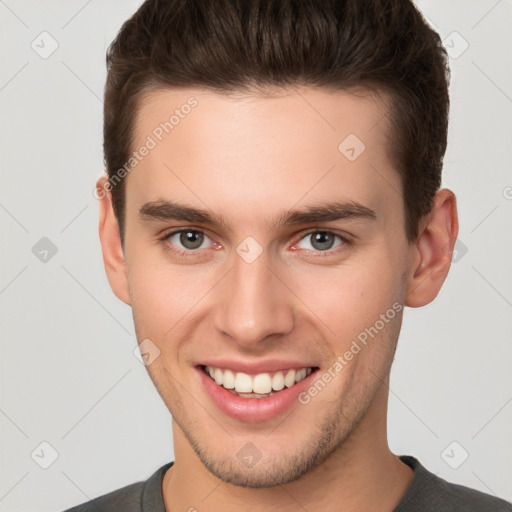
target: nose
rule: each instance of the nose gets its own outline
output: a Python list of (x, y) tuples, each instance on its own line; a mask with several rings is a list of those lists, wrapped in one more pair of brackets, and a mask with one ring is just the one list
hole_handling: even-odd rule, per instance
[(216, 307), (214, 324), (218, 331), (230, 337), (242, 348), (248, 350), (263, 349), (267, 344), (292, 331), (294, 325), (293, 304), (293, 295), (278, 272), (270, 267), (267, 252), (264, 251), (255, 261), (248, 262), (235, 253), (233, 267), (224, 280), (219, 290), (220, 296)]

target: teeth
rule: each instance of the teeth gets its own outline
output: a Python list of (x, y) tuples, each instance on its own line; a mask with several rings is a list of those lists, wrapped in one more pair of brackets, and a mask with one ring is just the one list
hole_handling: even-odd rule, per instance
[(291, 387), (295, 382), (296, 371), (292, 369), (290, 371), (289, 369), (284, 379), (284, 383), (286, 387)]
[(284, 381), (284, 377), (282, 372), (278, 372), (273, 376), (272, 381), (272, 389), (276, 391), (282, 390), (285, 386)]
[(234, 389), (235, 387), (235, 376), (231, 370), (225, 370), (224, 372), (222, 385), (227, 389)]
[(264, 373), (258, 374), (252, 377), (242, 372), (235, 373), (230, 370), (223, 370), (219, 368), (207, 367), (204, 369), (216, 383), (227, 389), (236, 391), (241, 396), (250, 396), (251, 392), (260, 395), (266, 395), (274, 391), (279, 391), (286, 387), (288, 388), (299, 382), (311, 373), (312, 368), (303, 368), (298, 370), (292, 369), (285, 372), (279, 371), (272, 375), (269, 373)]
[(304, 379), (305, 378), (307, 373), (307, 369), (305, 368), (304, 368), (296, 372), (295, 381), (295, 382), (299, 382), (299, 381)]
[(236, 373), (235, 382), (235, 391), (239, 393), (251, 393), (253, 390), (252, 380), (250, 376), (244, 373)]
[(272, 389), (272, 379), (268, 373), (262, 373), (264, 374), (259, 374), (254, 377), (252, 384), (252, 389), (254, 393), (263, 394), (270, 393)]
[(218, 385), (222, 385), (223, 381), (223, 371), (218, 368), (217, 367), (214, 371), (214, 378), (216, 382)]

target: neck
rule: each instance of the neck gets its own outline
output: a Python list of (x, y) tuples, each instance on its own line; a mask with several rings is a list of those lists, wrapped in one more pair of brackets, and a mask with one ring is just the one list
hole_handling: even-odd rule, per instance
[(263, 488), (246, 488), (224, 483), (208, 471), (194, 452), (181, 429), (173, 421), (173, 430), (175, 449), (175, 463), (165, 474), (162, 487), (166, 511), (183, 510), (207, 510), (213, 512), (249, 511), (296, 511), (298, 507), (309, 510), (360, 512), (379, 510), (385, 512), (393, 512), (412, 480), (413, 470), (390, 451), (387, 441), (387, 423), (388, 377), (381, 386), (362, 420), (345, 441), (326, 459), (309, 472), (297, 480), (282, 486)]

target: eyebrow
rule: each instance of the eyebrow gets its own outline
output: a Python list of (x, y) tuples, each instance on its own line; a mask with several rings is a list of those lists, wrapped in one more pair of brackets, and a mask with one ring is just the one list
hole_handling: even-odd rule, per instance
[[(374, 210), (356, 201), (337, 201), (319, 205), (311, 205), (299, 210), (285, 210), (278, 214), (271, 224), (271, 229), (286, 225), (295, 225), (337, 221), (346, 219), (351, 220), (376, 220), (377, 216)], [(224, 218), (208, 210), (188, 206), (172, 201), (160, 200), (146, 203), (139, 209), (139, 217), (143, 220), (175, 220), (221, 227), (229, 231), (233, 231)]]

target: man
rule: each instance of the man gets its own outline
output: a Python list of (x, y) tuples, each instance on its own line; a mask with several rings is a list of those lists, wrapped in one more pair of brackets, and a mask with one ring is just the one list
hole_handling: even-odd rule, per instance
[(108, 175), (96, 182), (100, 208), (99, 229), (107, 277), (116, 296), (132, 307), (136, 333), (151, 378), (172, 415), (175, 459), (148, 478), (69, 510), (160, 511), (303, 510), (314, 511), (511, 511), (508, 502), (436, 477), (411, 456), (395, 456), (388, 447), (386, 429), (389, 376), (405, 307), (421, 307), (434, 300), (447, 276), (458, 229), (455, 194), (440, 186), (448, 123), (448, 70), (441, 42), (410, 1), (214, 0), (210, 2), (147, 0), (123, 27), (109, 50), (105, 104), (104, 149)]

